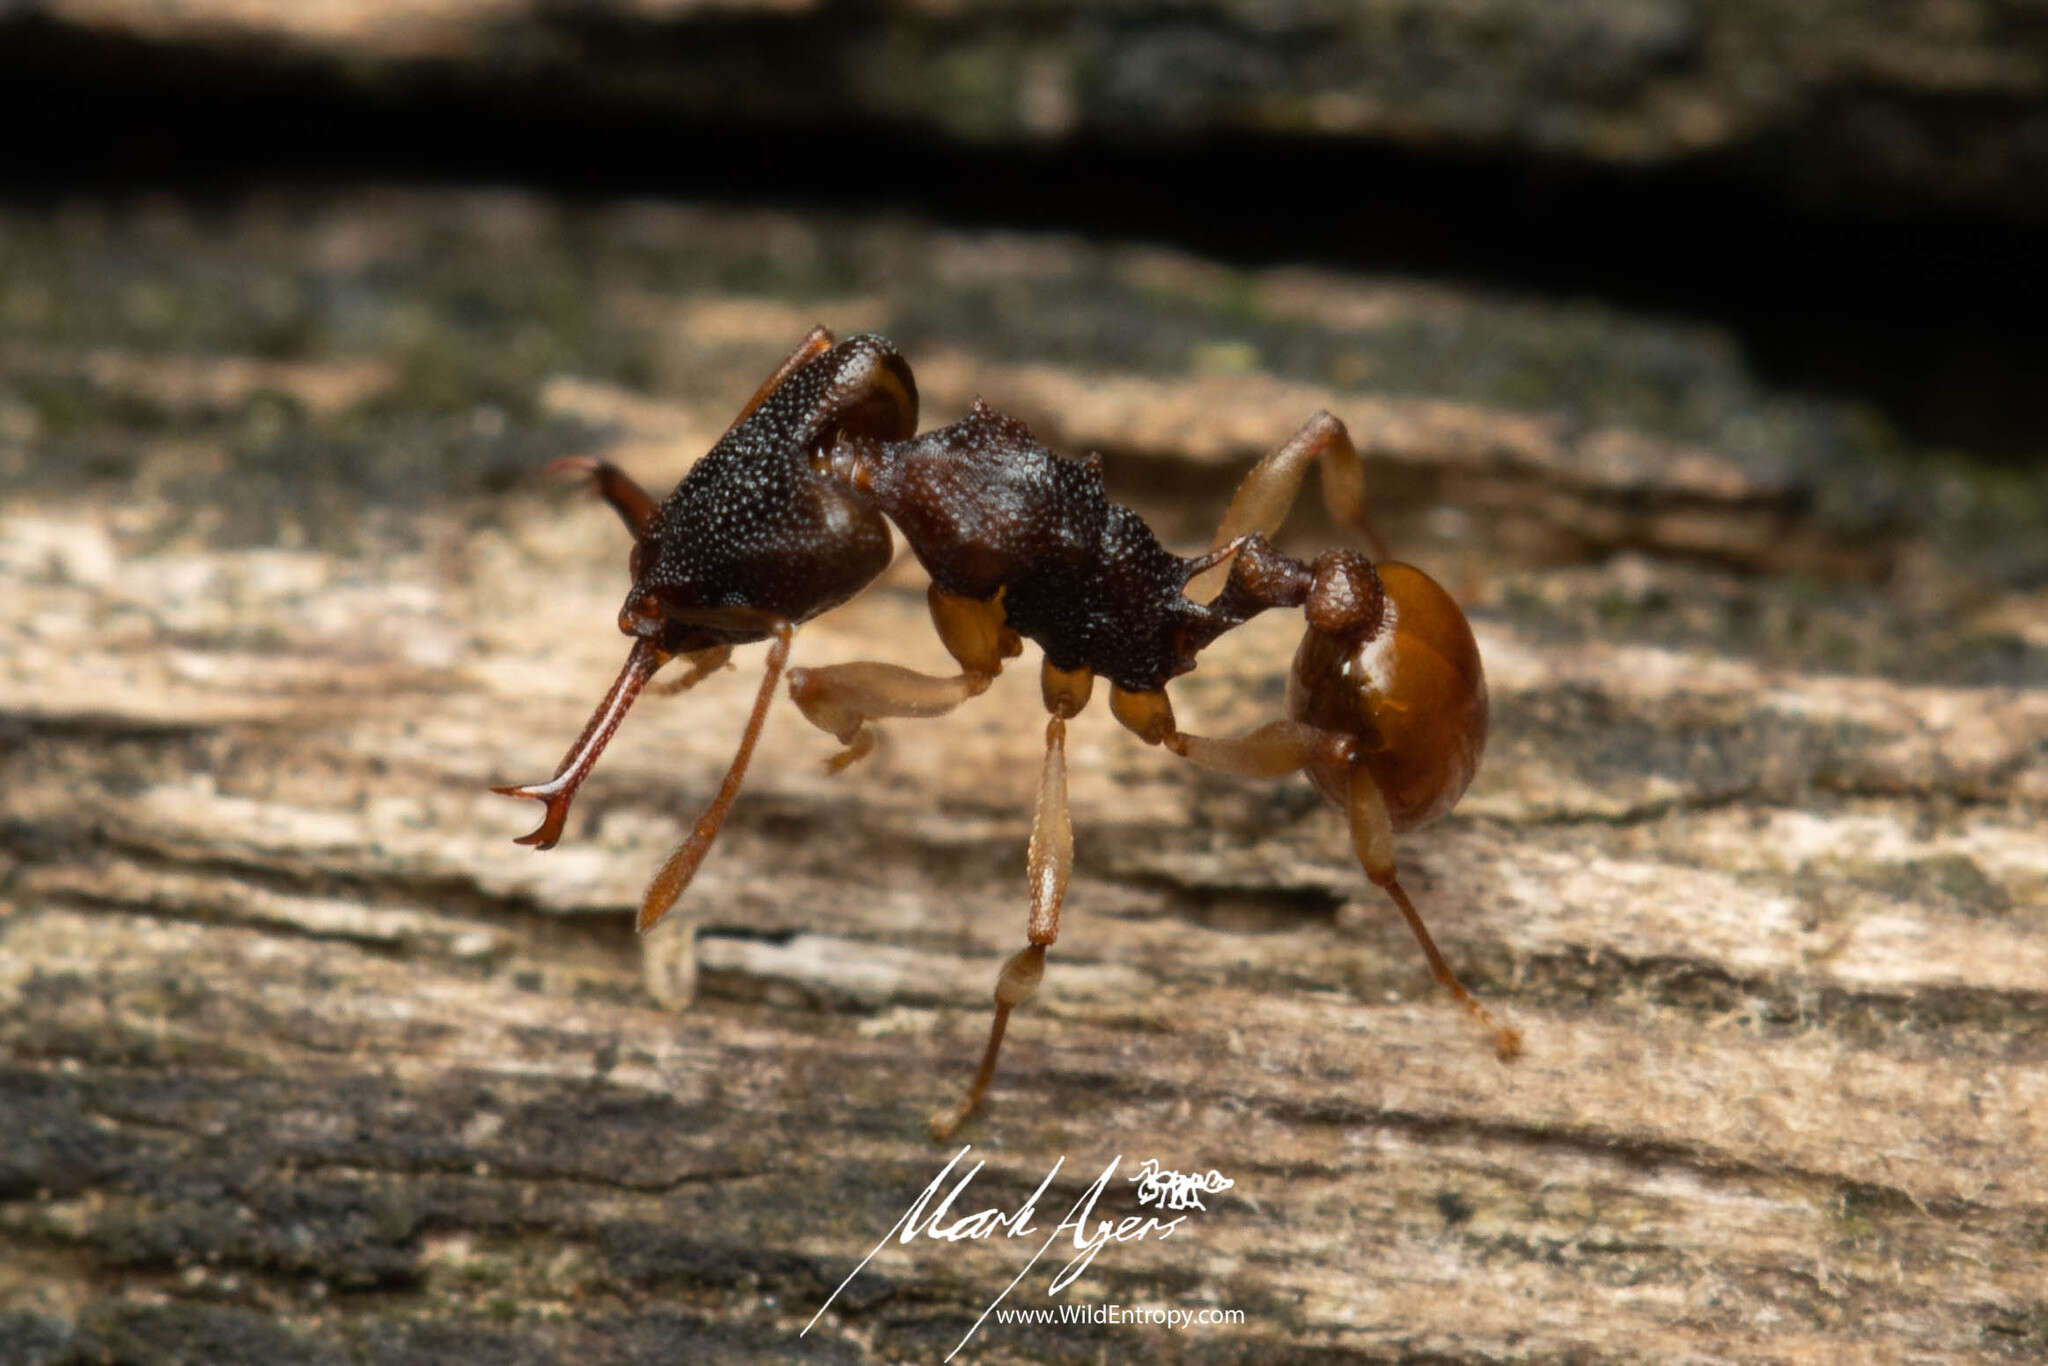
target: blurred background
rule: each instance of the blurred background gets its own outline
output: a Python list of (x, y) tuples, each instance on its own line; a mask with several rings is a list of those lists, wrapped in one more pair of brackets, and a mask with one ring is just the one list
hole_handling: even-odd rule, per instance
[(188, 0), (14, 0), (0, 14), (11, 184), (18, 198), (156, 189), (216, 200), (262, 184), (512, 184), (573, 205), (644, 196), (844, 214), (894, 213), (954, 226), (1056, 230), (1172, 244), (1236, 265), (1313, 261), (1559, 298), (1592, 298), (1723, 329), (1765, 383), (1861, 400), (1910, 441), (2016, 457), (2040, 453), (2045, 327), (2027, 292), (2048, 210), (2047, 40), (2037, 8), (2012, 0), (1786, 6), (1634, 0), (1616, 4), (899, 4), (444, 1), (405, 5)]
[[(910, 728), (838, 785), (816, 772), (827, 746), (783, 714), (704, 878), (700, 1001), (682, 1018), (659, 1012), (624, 911), (729, 754), (753, 684), (728, 677), (633, 721), (546, 859), (511, 846), (527, 816), (481, 786), (544, 776), (617, 665), (624, 545), (607, 513), (535, 474), (552, 457), (598, 450), (665, 490), (811, 323), (888, 334), (914, 366), (932, 426), (984, 395), (1064, 452), (1100, 451), (1110, 486), (1183, 551), (1204, 543), (1243, 468), (1325, 405), (1358, 436), (1381, 531), (1470, 605), (1495, 689), (1488, 767), (1455, 818), (1409, 843), (1450, 956), (1533, 1040), (1517, 1073), (1449, 1045), (1455, 1022), (1310, 794), (1191, 777), (1104, 728), (1076, 733), (1077, 961), (1055, 971), (984, 1136), (1020, 1196), (1063, 1151), (1264, 1173), (1201, 1251), (1134, 1253), (1105, 1294), (1253, 1307), (1242, 1332), (990, 1335), (983, 1360), (1320, 1354), (1319, 1360), (1944, 1357), (2048, 1352), (2039, 1234), (2048, 776), (2048, 10), (2030, 0), (1216, 0), (1212, 3), (905, 0), (0, 0), (0, 1132), (0, 1361), (938, 1359), (1005, 1279), (1002, 1257), (943, 1248), (895, 1267), (800, 1347), (794, 1331), (935, 1169), (920, 1118), (973, 1051), (993, 965), (1011, 945), (1039, 725), (1030, 668), (931, 735)], [(1297, 625), (1258, 622), (1175, 687), (1184, 725), (1222, 732), (1272, 715)], [(802, 663), (870, 655), (936, 668), (915, 567), (898, 564), (864, 603), (805, 632)], [(1335, 536), (1305, 501), (1295, 550)]]

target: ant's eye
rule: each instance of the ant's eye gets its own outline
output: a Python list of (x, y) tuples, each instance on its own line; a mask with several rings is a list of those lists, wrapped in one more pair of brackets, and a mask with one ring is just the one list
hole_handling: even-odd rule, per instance
[(653, 593), (645, 593), (629, 601), (620, 613), (618, 624), (622, 633), (632, 636), (653, 636), (659, 631), (663, 620), (660, 601)]

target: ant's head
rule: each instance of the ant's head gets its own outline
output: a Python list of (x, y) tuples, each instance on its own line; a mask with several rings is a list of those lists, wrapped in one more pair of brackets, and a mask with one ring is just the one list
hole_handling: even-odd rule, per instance
[(553, 467), (589, 475), (634, 538), (628, 566), (634, 582), (617, 617), (620, 630), (634, 640), (626, 664), (555, 777), (544, 784), (496, 790), (546, 802), (543, 823), (520, 842), (548, 848), (560, 837), (572, 797), (647, 681), (674, 657), (778, 636), (784, 651), (791, 627), (848, 599), (886, 567), (892, 548), (882, 516), (818, 472), (816, 457), (846, 438), (900, 441), (914, 432), (918, 400), (909, 367), (887, 341), (859, 335), (836, 345), (823, 327), (811, 332), (748, 401), (724, 435), (660, 504), (622, 470), (594, 457), (569, 457)]
[(800, 623), (850, 598), (886, 567), (892, 547), (883, 517), (817, 470), (823, 453), (848, 440), (897, 441), (913, 434), (917, 415), (916, 387), (906, 362), (885, 340), (854, 336), (835, 345), (821, 328), (807, 339), (741, 410), (741, 414), (663, 503), (626, 519), (636, 538), (628, 563), (633, 580), (617, 621), (622, 632), (671, 655), (765, 638), (779, 622)]
[(1350, 741), (1343, 756), (1332, 755), (1309, 765), (1312, 778), (1341, 805), (1350, 765), (1363, 765), (1380, 789), (1396, 830), (1417, 827), (1447, 812), (1461, 796), (1478, 767), (1486, 736), (1488, 699), (1480, 657), (1465, 615), (1445, 590), (1423, 572), (1398, 561), (1374, 565), (1355, 552), (1339, 551), (1319, 556), (1304, 611), (1311, 626), (1297, 654), (1288, 685), (1289, 717)]

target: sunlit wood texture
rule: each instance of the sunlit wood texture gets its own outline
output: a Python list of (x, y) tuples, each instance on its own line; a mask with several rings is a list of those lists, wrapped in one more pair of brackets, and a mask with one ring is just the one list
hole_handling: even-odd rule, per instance
[[(1015, 1020), (989, 1108), (963, 1134), (989, 1162), (977, 1205), (1020, 1201), (1059, 1158), (1051, 1219), (1117, 1154), (1236, 1180), (1173, 1238), (1109, 1249), (1064, 1300), (1246, 1311), (1229, 1329), (986, 1327), (970, 1360), (1892, 1360), (2048, 1350), (2044, 609), (2038, 488), (2016, 477), (1878, 463), (1868, 421), (1758, 388), (1720, 339), (1600, 311), (1305, 272), (1240, 274), (1159, 252), (650, 207), (563, 213), (518, 197), (396, 197), (0, 218), (0, 845), (0, 1337), (20, 1361), (772, 1360), (945, 1160), (923, 1129), (973, 1068), (997, 965), (1024, 942), (1026, 840), (1044, 726), (1034, 654), (951, 717), (891, 725), (872, 758), (831, 779), (833, 741), (778, 704), (738, 807), (683, 907), (703, 925), (697, 1004), (657, 1009), (629, 923), (643, 883), (718, 781), (752, 697), (759, 648), (681, 698), (642, 700), (550, 853), (514, 846), (534, 814), (484, 786), (544, 778), (621, 662), (625, 536), (584, 487), (534, 476), (550, 457), (596, 450), (664, 489), (810, 323), (887, 331), (915, 365), (931, 423), (984, 395), (1064, 450), (1105, 452), (1110, 485), (1185, 549), (1202, 545), (1242, 468), (1326, 404), (1359, 436), (1379, 527), (1469, 604), (1493, 689), (1495, 734), (1475, 787), (1451, 819), (1401, 840), (1402, 875), (1456, 968), (1528, 1041), (1505, 1068), (1442, 993), (1308, 786), (1206, 777), (1122, 735), (1099, 702), (1069, 727), (1076, 870), (1042, 989)], [(819, 1360), (939, 1360), (1028, 1256), (1001, 1240), (880, 1255), (799, 1349)], [(1224, 734), (1274, 716), (1297, 626), (1272, 617), (1225, 639), (1173, 691), (1185, 727)], [(943, 672), (915, 566), (901, 563), (865, 598), (797, 635), (797, 664), (872, 657)], [(1049, 1259), (1009, 1303), (1044, 1305)]]

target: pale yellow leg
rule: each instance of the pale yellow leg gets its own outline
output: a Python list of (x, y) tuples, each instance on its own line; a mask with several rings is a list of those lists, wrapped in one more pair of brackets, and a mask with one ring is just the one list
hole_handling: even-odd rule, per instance
[(683, 674), (673, 679), (655, 681), (648, 688), (648, 692), (662, 696), (675, 696), (690, 689), (705, 678), (727, 666), (734, 648), (730, 645), (719, 645), (680, 656), (689, 666)]
[[(1277, 721), (1230, 740), (1196, 736), (1177, 730), (1165, 691), (1132, 693), (1112, 691), (1112, 710), (1120, 722), (1149, 743), (1160, 744), (1201, 767), (1245, 778), (1278, 778), (1313, 764), (1346, 763), (1341, 755), (1333, 757), (1328, 746), (1330, 738), (1292, 721)], [(1345, 807), (1357, 856), (1369, 879), (1388, 893), (1414, 933), (1437, 980), (1470, 1015), (1493, 1032), (1496, 1052), (1504, 1062), (1518, 1055), (1523, 1047), (1519, 1031), (1500, 1025), (1459, 981), (1443, 957), (1397, 877), (1392, 822), (1379, 789), (1363, 766), (1351, 763), (1345, 790)]]
[(857, 662), (790, 671), (789, 693), (808, 721), (838, 738), (847, 747), (826, 762), (835, 773), (872, 751), (876, 738), (872, 720), (939, 716), (987, 690), (994, 675), (964, 672), (952, 677), (934, 676), (887, 663)]
[[(1309, 465), (1320, 463), (1323, 501), (1334, 519), (1360, 533), (1375, 561), (1387, 558), (1385, 545), (1368, 521), (1361, 461), (1342, 422), (1326, 411), (1315, 414), (1289, 440), (1258, 463), (1240, 484), (1210, 545), (1216, 550), (1249, 533), (1258, 532), (1270, 539), (1278, 530), (1294, 504)], [(1207, 602), (1220, 592), (1229, 573), (1226, 563), (1206, 570), (1190, 581), (1185, 591), (1190, 600)]]
[(1282, 719), (1235, 738), (1213, 738), (1177, 732), (1163, 743), (1199, 767), (1241, 778), (1268, 779), (1284, 777), (1302, 768), (1308, 753), (1297, 724)]
[(1397, 878), (1391, 820), (1380, 791), (1363, 767), (1353, 766), (1348, 785), (1348, 815), (1355, 851), (1368, 877), (1388, 893), (1407, 922), (1422, 949), (1436, 979), (1476, 1021), (1494, 1033), (1495, 1051), (1502, 1061), (1509, 1061), (1522, 1051), (1522, 1039), (1518, 1030), (1501, 1025), (1456, 977)]
[(1073, 842), (1067, 795), (1065, 743), (1066, 720), (1086, 704), (1091, 677), (1084, 671), (1066, 673), (1046, 665), (1043, 691), (1053, 713), (1046, 730), (1046, 753), (1036, 797), (1027, 865), (1031, 902), (1027, 923), (1028, 946), (1011, 957), (1000, 972), (994, 995), (995, 1012), (984, 1054), (964, 1098), (953, 1109), (935, 1114), (928, 1125), (934, 1138), (943, 1142), (978, 1109), (991, 1085), (1010, 1014), (1034, 993), (1043, 975), (1046, 949), (1059, 938), (1060, 914), (1073, 866)]
[(945, 678), (885, 663), (858, 662), (790, 672), (791, 697), (811, 722), (836, 737), (847, 747), (827, 762), (834, 773), (871, 752), (877, 739), (872, 720), (939, 716), (987, 690), (1004, 665), (1003, 661), (1021, 651), (1021, 640), (1006, 624), (1000, 597), (984, 601), (949, 595), (932, 584), (928, 593), (931, 616), (942, 643), (962, 666), (962, 673)]

